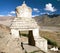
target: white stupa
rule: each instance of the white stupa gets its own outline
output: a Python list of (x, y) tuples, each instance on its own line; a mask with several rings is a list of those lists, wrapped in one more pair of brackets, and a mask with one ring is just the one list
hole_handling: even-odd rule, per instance
[(25, 4), (25, 2), (23, 2), (22, 6), (20, 6), (16, 7), (16, 17), (12, 22), (12, 24), (10, 28), (19, 29), (20, 31), (23, 30), (29, 30), (40, 27), (38, 26), (36, 21), (32, 18), (32, 9)]
[[(29, 44), (37, 46), (37, 47), (46, 52), (47, 52), (47, 40), (43, 39), (45, 38), (40, 37), (39, 32), (39, 27), (37, 23), (32, 17), (32, 9), (25, 4), (25, 2), (22, 2), (24, 3), (20, 6), (16, 7), (16, 17), (12, 22), (12, 23), (10, 27), (11, 29), (11, 33), (13, 38), (19, 38), (19, 32), (22, 31), (29, 31), (29, 35), (28, 36), (29, 40)], [(32, 39), (32, 37), (33, 37), (33, 38)], [(33, 44), (33, 42), (34, 42), (34, 43)]]
[(32, 18), (32, 9), (25, 4), (25, 0), (22, 5), (23, 6), (20, 6), (16, 7), (16, 13), (17, 17), (21, 17), (28, 18)]

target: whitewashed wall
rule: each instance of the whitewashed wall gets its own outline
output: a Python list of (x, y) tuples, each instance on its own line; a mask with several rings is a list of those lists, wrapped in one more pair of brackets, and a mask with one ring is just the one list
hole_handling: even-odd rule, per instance
[(36, 46), (45, 52), (49, 51), (48, 50), (47, 48), (48, 48), (47, 44), (47, 40), (41, 37), (40, 38), (39, 32), (39, 28), (33, 30), (33, 34), (35, 42), (35, 46)]
[(14, 29), (11, 29), (11, 33), (13, 38), (19, 38), (19, 31)]

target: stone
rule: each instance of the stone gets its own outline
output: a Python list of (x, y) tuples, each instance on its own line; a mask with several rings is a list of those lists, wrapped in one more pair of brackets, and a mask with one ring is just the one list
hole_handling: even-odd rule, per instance
[(20, 42), (22, 42), (17, 38), (13, 39), (12, 39), (8, 42), (7, 46), (8, 47), (4, 50), (8, 52), (6, 53), (23, 53), (23, 50), (22, 50)]
[(58, 51), (58, 47), (54, 47), (49, 50), (53, 51)]
[(3, 53), (23, 53), (22, 49), (20, 45), (21, 45), (20, 42), (21, 42), (20, 39), (16, 39), (12, 37), (9, 33), (5, 33), (1, 31), (0, 34), (0, 52)]

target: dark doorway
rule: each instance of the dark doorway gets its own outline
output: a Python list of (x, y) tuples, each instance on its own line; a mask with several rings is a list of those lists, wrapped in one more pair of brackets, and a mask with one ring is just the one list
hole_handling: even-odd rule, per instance
[(33, 32), (34, 31), (30, 30), (28, 36), (28, 44), (34, 46), (35, 46), (35, 41), (33, 36)]
[(27, 41), (28, 39), (28, 44), (34, 46), (35, 46), (35, 41), (33, 35), (33, 31), (31, 30), (27, 31), (29, 32), (25, 31), (19, 31), (20, 38), (22, 39), (22, 40), (20, 40), (25, 44), (24, 41), (27, 42), (25, 41), (27, 40), (22, 41), (24, 36), (28, 38)]

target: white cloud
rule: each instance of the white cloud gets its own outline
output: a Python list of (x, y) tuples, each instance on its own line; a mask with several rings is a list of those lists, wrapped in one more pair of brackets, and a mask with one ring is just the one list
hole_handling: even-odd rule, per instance
[(15, 15), (15, 11), (11, 11), (5, 16), (13, 16), (14, 13)]
[(6, 16), (4, 15), (0, 15), (0, 17)]
[(8, 15), (0, 15), (0, 17), (7, 16), (13, 16), (10, 14), (6, 14)]
[(32, 17), (35, 17), (40, 15), (32, 15)]
[(42, 15), (46, 13), (40, 13)]
[(13, 16), (11, 14), (7, 14), (6, 16)]
[(52, 5), (53, 4), (49, 3), (45, 5), (45, 10), (53, 12), (57, 11), (56, 10)]
[(15, 14), (15, 11), (11, 11), (10, 14)]
[(12, 12), (8, 12), (8, 14), (4, 15), (0, 15), (0, 17), (7, 16), (13, 16), (14, 13), (15, 15), (15, 11), (10, 11)]
[(38, 8), (33, 8), (33, 11), (38, 12), (40, 12)]
[(6, 14), (8, 15), (0, 15), (0, 17), (7, 16), (13, 16), (10, 14)]
[(39, 13), (42, 15), (44, 14), (48, 14), (49, 16), (49, 13), (48, 12)]

